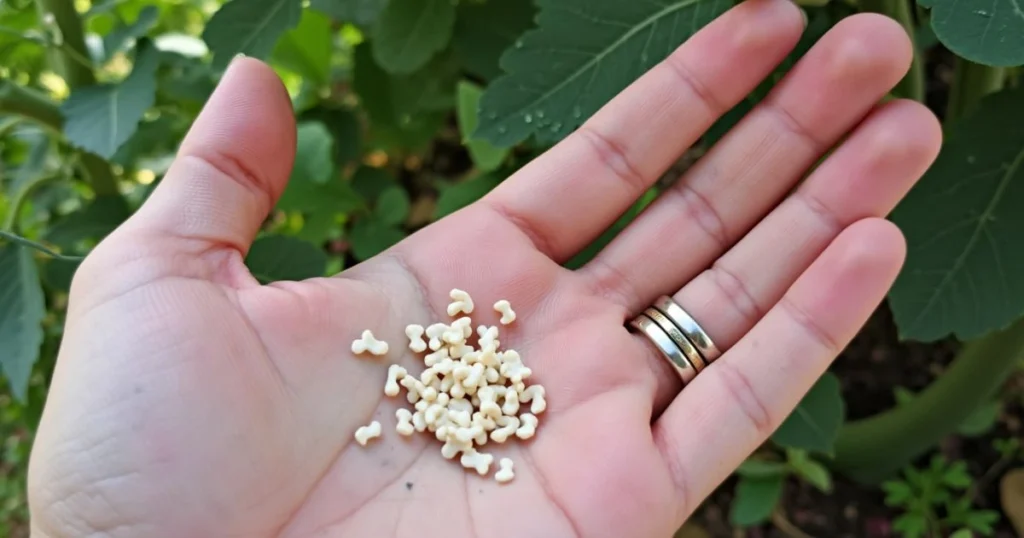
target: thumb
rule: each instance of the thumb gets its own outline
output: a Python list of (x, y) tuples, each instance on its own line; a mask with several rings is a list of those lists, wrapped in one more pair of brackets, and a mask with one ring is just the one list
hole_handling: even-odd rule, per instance
[[(257, 60), (243, 57), (233, 61), (183, 141), (176, 157), (164, 178), (140, 209), (123, 226), (121, 240), (158, 243), (163, 256), (191, 259), (197, 256), (206, 258), (207, 266), (220, 265), (226, 252), (239, 261), (243, 258), (260, 227), (286, 186), (294, 160), (296, 138), (293, 108), (283, 84), (269, 66)], [(200, 269), (207, 277), (212, 272)], [(182, 266), (196, 267), (192, 262)]]

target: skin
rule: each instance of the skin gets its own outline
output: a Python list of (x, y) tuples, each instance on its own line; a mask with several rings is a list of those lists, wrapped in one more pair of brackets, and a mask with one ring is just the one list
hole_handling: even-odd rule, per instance
[[(244, 254), (290, 176), (295, 142), (294, 116), (282, 84), (268, 67), (252, 58), (235, 61), (190, 132), (166, 177), (138, 212), (93, 251), (74, 279), (62, 348), (31, 460), (29, 486), (33, 537), (578, 536), (669, 536), (719, 483), (776, 428), (883, 299), (904, 259), (900, 230), (882, 219), (932, 163), (940, 145), (940, 127), (924, 106), (904, 100), (878, 104), (909, 68), (911, 45), (897, 23), (871, 13), (847, 18), (825, 36), (772, 94), (593, 261), (575, 272), (559, 265), (595, 238), (721, 114), (751, 90), (795, 45), (804, 26), (798, 8), (784, 0), (748, 0), (711, 24), (605, 106), (578, 131), (510, 178), (482, 200), (422, 230), (385, 253), (332, 278), (261, 285), (245, 270)], [(400, 439), (393, 430), (398, 401), (382, 393), (388, 363), (417, 364), (405, 346), (404, 325), (445, 320), (449, 289), (467, 289), (476, 299), (475, 323), (496, 324), (493, 301), (509, 299), (520, 318), (502, 332), (503, 347), (517, 349), (547, 391), (549, 404), (534, 440), (484, 448), (515, 461), (516, 479), (504, 486), (440, 457), (439, 444), (423, 435)], [(626, 329), (626, 322), (664, 292), (673, 294), (726, 353), (684, 388), (648, 341)], [(366, 327), (393, 346), (384, 359), (351, 355), (349, 345)], [(353, 441), (354, 429), (376, 419), (384, 425), (384, 436), (363, 449)]]

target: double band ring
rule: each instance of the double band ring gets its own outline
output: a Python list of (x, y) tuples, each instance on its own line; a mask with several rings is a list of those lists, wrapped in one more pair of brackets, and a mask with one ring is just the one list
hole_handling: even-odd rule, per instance
[(654, 344), (660, 354), (668, 360), (685, 385), (692, 381), (706, 366), (718, 358), (721, 353), (707, 334), (695, 320), (681, 306), (668, 296), (661, 296), (653, 305), (631, 321), (630, 325)]

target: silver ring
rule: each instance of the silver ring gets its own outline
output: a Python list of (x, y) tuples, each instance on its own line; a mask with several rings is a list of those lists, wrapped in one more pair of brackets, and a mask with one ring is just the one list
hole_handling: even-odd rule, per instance
[(709, 364), (721, 356), (721, 353), (707, 334), (694, 319), (676, 302), (669, 296), (660, 296), (653, 306), (660, 311), (672, 321), (694, 345), (707, 364)]
[(644, 334), (653, 343), (658, 350), (671, 364), (685, 385), (694, 379), (697, 374), (696, 369), (690, 363), (682, 352), (660, 326), (645, 315), (639, 315), (631, 321), (630, 325)]
[(703, 358), (694, 345), (668, 317), (661, 312), (654, 308), (649, 308), (643, 313), (648, 317), (658, 324), (661, 328), (673, 341), (686, 357), (688, 362), (693, 366), (698, 374), (702, 371), (706, 364)]

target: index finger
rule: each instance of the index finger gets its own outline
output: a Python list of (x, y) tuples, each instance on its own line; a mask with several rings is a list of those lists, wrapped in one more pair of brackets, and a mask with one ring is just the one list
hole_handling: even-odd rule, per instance
[(483, 199), (482, 203), (521, 229), (543, 253), (560, 262), (570, 257), (598, 236), (648, 188), (724, 113), (737, 104), (786, 57), (798, 42), (804, 25), (802, 13), (790, 0), (747, 0), (713, 21), (603, 107), (579, 129), (541, 157), (533, 161)]

